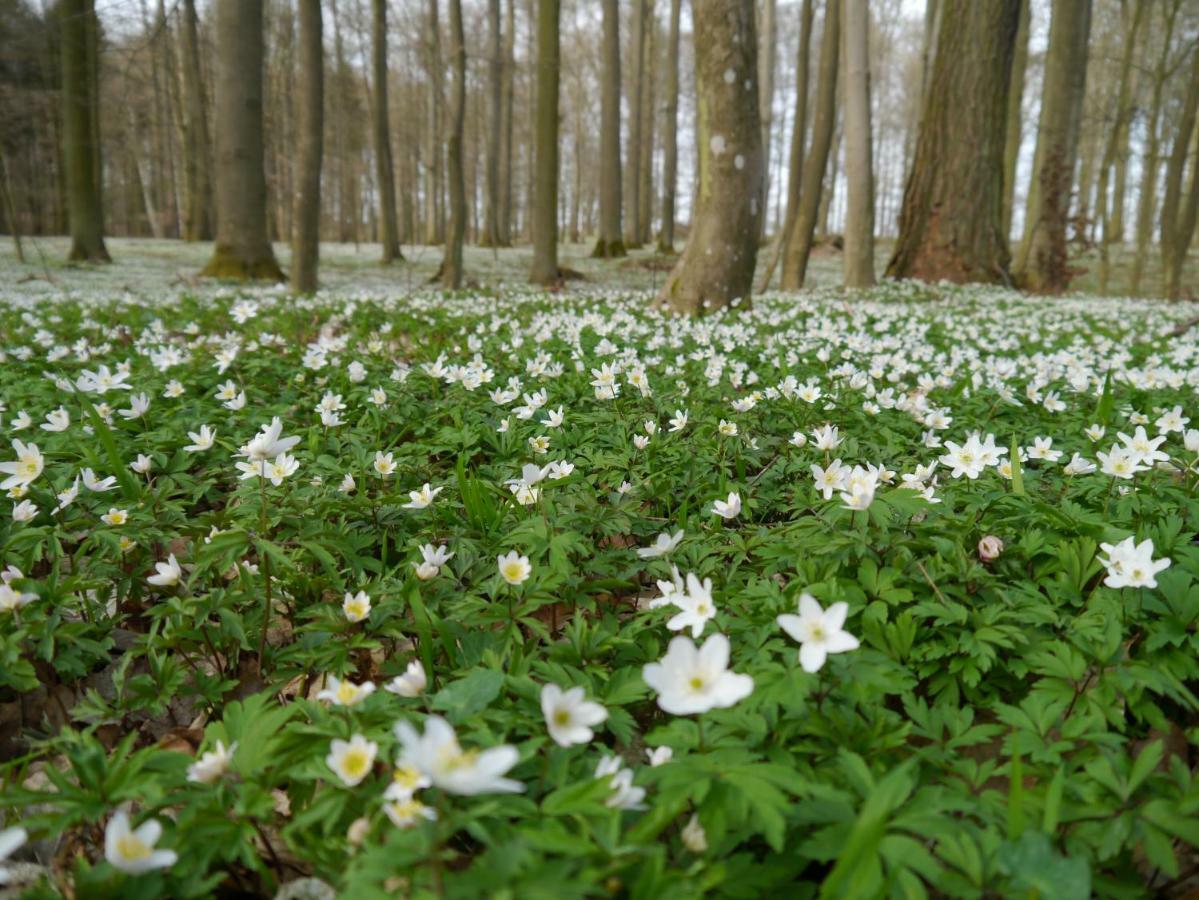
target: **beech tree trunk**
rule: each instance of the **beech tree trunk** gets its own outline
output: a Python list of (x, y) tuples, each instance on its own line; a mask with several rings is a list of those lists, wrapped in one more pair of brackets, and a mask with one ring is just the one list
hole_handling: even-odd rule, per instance
[[(1099, 245), (1100, 254), (1099, 287), (1101, 295), (1107, 293), (1110, 277), (1110, 245), (1122, 242), (1122, 231), (1118, 231), (1117, 213), (1119, 208), (1114, 198), (1109, 202), (1109, 184), (1113, 172), (1120, 164), (1120, 155), (1127, 142), (1128, 123), (1133, 112), (1130, 100), (1132, 84), (1131, 72), (1134, 53), (1141, 28), (1149, 8), (1149, 0), (1134, 0), (1131, 25), (1126, 37), (1120, 64), (1114, 123), (1108, 134), (1100, 166), (1096, 202), (1096, 218), (1102, 229)], [(1123, 189), (1122, 180), (1117, 176), (1115, 192), (1117, 196)]]
[(183, 236), (186, 241), (211, 240), (213, 231), (212, 188), (210, 170), (210, 141), (200, 58), (198, 20), (194, 0), (183, 0), (181, 29), (183, 113), (185, 205)]
[(620, 52), (618, 0), (603, 0), (603, 20), (601, 110), (599, 177), (599, 235), (591, 256), (598, 258), (612, 258), (626, 255), (621, 232), (622, 195), (620, 141), (621, 125), (620, 102)]
[(1183, 179), (1195, 129), (1197, 111), (1199, 107), (1199, 49), (1191, 49), (1192, 70), (1167, 166), (1161, 212), (1160, 239), (1166, 295), (1171, 299), (1178, 299), (1182, 265), (1187, 254), (1194, 225), (1192, 220), (1188, 228), (1182, 206)]
[(728, 306), (737, 300), (749, 302), (756, 259), (759, 217), (764, 214), (759, 203), (763, 164), (757, 90), (757, 44), (755, 34), (753, 0), (693, 0), (692, 14), (695, 51), (699, 165), (695, 210), (686, 248), (657, 299), (677, 312), (695, 314)]
[(810, 48), (814, 11), (813, 0), (804, 0), (801, 10), (800, 32), (797, 53), (794, 119), (789, 152), (786, 208), (783, 231), (776, 242), (774, 253), (759, 286), (759, 292), (768, 288), (776, 266), (790, 242), (798, 215), (799, 208), (807, 124), (807, 107), (810, 60)]
[(299, 0), (298, 152), (293, 217), (291, 285), (296, 293), (311, 293), (317, 289), (319, 258), (319, 232), (321, 201), (320, 180), (323, 150), (324, 63), (321, 0)]
[(667, 52), (667, 74), (663, 140), (663, 187), (661, 224), (657, 249), (662, 253), (673, 253), (677, 180), (677, 138), (679, 86), (679, 56), (681, 0), (671, 0), (670, 27)]
[(1033, 177), (1026, 214), (1024, 234), (1016, 266), (1021, 286), (1038, 293), (1059, 293), (1067, 289), (1073, 273), (1067, 262), (1067, 231), (1085, 88), (1087, 53), (1091, 16), (1091, 0), (1054, 0), (1049, 47), (1047, 51)]
[(267, 189), (264, 168), (263, 117), (263, 0), (216, 0), (217, 61), (216, 66), (216, 182), (217, 232), (213, 255), (201, 275), (219, 278), (284, 280), (267, 234)]
[(765, 233), (767, 217), (765, 213), (769, 199), (770, 179), (771, 139), (773, 118), (774, 75), (777, 50), (777, 18), (776, 0), (763, 0), (758, 32), (761, 49), (759, 55), (759, 113), (762, 135), (761, 142), (763, 157), (763, 177), (759, 205), (764, 212), (760, 218), (760, 239)]
[(387, 0), (372, 0), (372, 62), (374, 86), (372, 101), (372, 121), (375, 149), (376, 175), (379, 199), (379, 235), (382, 246), (382, 263), (386, 265), (403, 257), (400, 250), (395, 190), (395, 182), (390, 137), (388, 95), (388, 63)]
[(654, 0), (645, 0), (645, 15), (646, 19), (644, 41), (641, 109), (642, 124), (639, 178), (638, 246), (647, 245), (652, 238), (653, 182), (653, 145), (654, 141), (656, 69), (655, 65), (656, 21), (654, 11)]
[(559, 0), (537, 0), (537, 62), (535, 126), (536, 145), (534, 199), (532, 211), (533, 257), (530, 281), (539, 284), (552, 284), (558, 279), (557, 245), (558, 120), (559, 80)]
[(501, 245), (500, 236), (500, 162), (503, 125), (502, 105), (503, 95), (503, 47), (501, 31), (501, 0), (488, 0), (488, 16), (490, 37), (488, 67), (488, 103), (486, 157), (486, 186), (484, 224), (480, 242), (484, 246), (497, 247)]
[(111, 262), (104, 240), (99, 126), (97, 69), (99, 28), (93, 0), (63, 0), (58, 11), (61, 30), (62, 93), (64, 158), (68, 201), (68, 219), (71, 241), (68, 259), (74, 261)]
[(912, 170), (906, 185), (895, 251), (886, 271), (889, 277), (966, 282), (1009, 282), (1010, 251), (1002, 223), (1004, 129), (995, 126), (1005, 120), (1015, 44), (1019, 23), (1019, 0), (941, 0), (937, 44)]
[(798, 212), (790, 238), (784, 250), (782, 284), (784, 291), (802, 288), (820, 209), (823, 183), (835, 127), (836, 113), (836, 92), (839, 64), (841, 0), (826, 0), (818, 73), (816, 101), (812, 126), (812, 140), (804, 167)]
[(623, 195), (627, 208), (625, 219), (625, 248), (635, 248), (640, 246), (640, 203), (642, 131), (642, 102), (644, 91), (644, 43), (646, 20), (646, 0), (631, 0), (633, 34), (631, 50), (633, 61), (633, 69), (628, 98), (629, 120), (630, 124), (626, 155), (626, 175)]
[(1016, 172), (1022, 135), (1022, 107), (1030, 28), (1030, 0), (1020, 0), (1019, 21), (1009, 87), (1003, 167), (1004, 180), (1003, 187), (1002, 230), (1010, 241), (1014, 205)]
[(440, 112), (442, 102), (440, 32), (438, 0), (427, 0), (426, 67), (429, 78), (429, 96), (427, 102), (425, 180), (425, 243), (431, 245), (442, 243), (443, 234), (440, 203), (441, 181)]
[(867, 0), (844, 0), (843, 31), (845, 63), (845, 162), (847, 193), (843, 259), (844, 265), (844, 282), (846, 287), (868, 287), (875, 283), (873, 260), (874, 246), (874, 189), (870, 95), (869, 30), (870, 20)]
[(450, 212), (449, 228), (442, 266), (442, 285), (450, 290), (460, 288), (463, 277), (463, 246), (466, 223), (466, 209), (463, 155), (463, 145), (466, 90), (466, 55), (461, 0), (449, 0), (452, 66), (451, 108), (447, 152)]

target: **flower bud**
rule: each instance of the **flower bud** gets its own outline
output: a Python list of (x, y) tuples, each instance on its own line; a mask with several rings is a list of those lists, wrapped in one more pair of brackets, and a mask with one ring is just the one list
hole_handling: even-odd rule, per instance
[(979, 541), (977, 549), (979, 558), (984, 562), (988, 563), (993, 561), (999, 557), (1003, 551), (1004, 545), (1001, 539), (993, 535), (987, 535)]

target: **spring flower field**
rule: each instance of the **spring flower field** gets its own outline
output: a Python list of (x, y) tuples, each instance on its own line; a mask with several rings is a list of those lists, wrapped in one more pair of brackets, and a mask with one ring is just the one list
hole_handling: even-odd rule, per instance
[(1199, 889), (1199, 467), (1199, 332), (1171, 335), (1192, 310), (1136, 300), (1022, 298), (1000, 290), (893, 284), (850, 298), (835, 290), (756, 298), (753, 307), (686, 321), (650, 309), (650, 293), (585, 286), (554, 296), (512, 288), (453, 296), (347, 287), (299, 300), (272, 288), (2, 288), (0, 296), (0, 863), (13, 891), (32, 897), (499, 897), (1186, 897)]

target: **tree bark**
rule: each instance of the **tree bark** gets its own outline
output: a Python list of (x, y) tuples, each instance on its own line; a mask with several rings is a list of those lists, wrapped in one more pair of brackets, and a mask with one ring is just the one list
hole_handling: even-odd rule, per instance
[(794, 119), (789, 152), (786, 209), (783, 231), (776, 243), (774, 253), (759, 286), (759, 292), (767, 289), (779, 260), (791, 240), (799, 210), (807, 121), (807, 108), (810, 61), (810, 48), (814, 11), (813, 0), (803, 0), (801, 11), (800, 32), (797, 53)]
[(679, 56), (681, 0), (671, 0), (670, 28), (667, 53), (667, 74), (663, 144), (663, 187), (661, 225), (658, 243), (659, 253), (674, 253), (674, 234), (677, 185), (677, 140), (679, 85)]
[(93, 0), (63, 0), (59, 8), (61, 37), (63, 132), (65, 169), (68, 198), (68, 215), (71, 243), (68, 259), (74, 261), (111, 262), (104, 240), (99, 126), (97, 68), (99, 28)]
[(1002, 229), (1005, 236), (1010, 240), (1015, 194), (1015, 183), (1022, 133), (1022, 104), (1028, 56), (1028, 45), (1030, 29), (1030, 0), (1020, 0), (1019, 21), (1009, 87), (1003, 166), (1004, 181), (1003, 188)]
[(372, 63), (374, 87), (372, 101), (372, 123), (374, 135), (376, 172), (379, 195), (379, 233), (382, 246), (382, 263), (386, 265), (398, 259), (403, 259), (399, 244), (394, 171), (391, 148), (388, 97), (388, 63), (387, 0), (372, 0)]
[(761, 124), (761, 142), (763, 157), (763, 177), (759, 204), (761, 209), (759, 241), (765, 233), (767, 217), (765, 213), (768, 201), (770, 186), (771, 139), (773, 119), (774, 76), (777, 51), (777, 17), (776, 0), (763, 0), (758, 35), (761, 48), (758, 61), (759, 103), (759, 116)]
[(843, 28), (845, 67), (845, 161), (847, 196), (843, 259), (844, 265), (844, 282), (846, 287), (869, 287), (875, 283), (873, 260), (874, 246), (874, 187), (870, 96), (869, 11), (867, 0), (844, 0)]
[[(1149, 0), (1133, 0), (1134, 6), (1130, 28), (1127, 34), (1120, 65), (1114, 124), (1109, 132), (1100, 166), (1096, 205), (1096, 217), (1102, 228), (1100, 242), (1099, 290), (1101, 294), (1107, 294), (1110, 276), (1110, 245), (1122, 242), (1122, 227), (1117, 220), (1118, 205), (1113, 198), (1109, 205), (1109, 179), (1114, 168), (1120, 166), (1119, 158), (1127, 139), (1128, 123), (1133, 111), (1130, 101), (1132, 83), (1131, 72), (1134, 53), (1140, 31), (1149, 7)], [(1125, 187), (1117, 172), (1115, 192), (1117, 196)]]
[(836, 88), (838, 80), (841, 0), (826, 0), (817, 82), (816, 103), (813, 116), (811, 145), (805, 162), (797, 216), (783, 258), (782, 286), (784, 290), (797, 290), (803, 286), (819, 211), (824, 177), (835, 127), (836, 111)]
[(622, 195), (620, 141), (621, 124), (620, 105), (620, 52), (618, 0), (603, 0), (603, 55), (601, 75), (601, 120), (599, 174), (599, 235), (591, 256), (598, 258), (614, 258), (626, 255), (621, 230), (621, 203)]
[(1091, 0), (1054, 0), (1049, 46), (1047, 51), (1032, 185), (1026, 214), (1024, 235), (1016, 265), (1019, 280), (1024, 288), (1040, 293), (1059, 293), (1067, 289), (1073, 273), (1067, 261), (1067, 232), (1071, 192), (1077, 158), (1082, 106), (1085, 96), (1087, 53), (1091, 16)]
[(502, 136), (503, 62), (503, 50), (501, 30), (501, 0), (488, 0), (488, 16), (490, 37), (488, 67), (488, 106), (486, 148), (486, 184), (484, 222), (480, 243), (484, 246), (500, 247), (500, 189), (499, 185), (501, 140)]
[(557, 245), (557, 187), (559, 163), (558, 154), (559, 34), (559, 0), (537, 0), (537, 29), (536, 154), (534, 203), (532, 208), (533, 258), (530, 281), (539, 284), (552, 284), (558, 279)]
[(507, 11), (507, 27), (504, 45), (504, 57), (501, 162), (500, 167), (500, 185), (499, 246), (511, 246), (512, 234), (513, 180), (514, 168), (513, 159), (515, 80), (515, 0), (508, 0)]
[(1002, 224), (1004, 130), (995, 124), (1005, 121), (1015, 42), (1019, 23), (1019, 0), (942, 0), (937, 48), (913, 163), (900, 216), (900, 232), (886, 273), (889, 277), (966, 282), (1009, 282), (1009, 248)]
[(461, 0), (449, 0), (452, 65), (450, 124), (447, 146), (448, 179), (450, 210), (450, 221), (442, 267), (442, 285), (450, 290), (460, 288), (463, 278), (463, 246), (466, 223), (466, 208), (463, 157), (463, 146), (466, 93), (466, 54), (461, 5)]
[(630, 249), (640, 246), (640, 177), (642, 134), (642, 107), (644, 72), (644, 43), (646, 11), (646, 0), (631, 0), (633, 30), (631, 52), (633, 60), (633, 68), (628, 97), (629, 121), (630, 125), (626, 154), (626, 177), (624, 181), (624, 198), (627, 209), (625, 217), (625, 246)]
[(443, 233), (440, 202), (441, 182), (440, 112), (442, 100), (440, 32), (438, 0), (427, 0), (426, 64), (429, 80), (429, 95), (427, 105), (427, 127), (425, 202), (425, 243), (432, 245), (442, 243)]
[(759, 202), (763, 163), (757, 91), (757, 44), (755, 35), (753, 0), (693, 0), (693, 23), (698, 130), (699, 172), (695, 211), (686, 248), (657, 299), (677, 312), (695, 314), (731, 305), (735, 300), (749, 301), (756, 258), (760, 216), (764, 214)]
[(1184, 217), (1180, 209), (1184, 175), (1195, 129), (1197, 111), (1199, 107), (1199, 49), (1191, 49), (1192, 70), (1166, 170), (1160, 225), (1160, 240), (1166, 296), (1177, 300), (1180, 287), (1181, 266), (1188, 250), (1191, 235), (1185, 231)]
[(218, 176), (216, 180), (217, 232), (213, 255), (200, 274), (216, 278), (284, 280), (268, 237), (266, 216), (267, 194), (264, 166), (263, 122), (263, 0), (216, 0), (217, 55), (216, 88), (216, 147)]
[(321, 201), (320, 181), (323, 150), (324, 59), (321, 0), (299, 0), (298, 154), (293, 216), (291, 285), (294, 292), (311, 293), (317, 289), (319, 260), (319, 232)]
[(649, 243), (652, 238), (653, 185), (653, 152), (655, 116), (656, 112), (655, 97), (656, 76), (655, 67), (656, 20), (654, 9), (654, 0), (646, 0), (645, 14), (646, 18), (644, 41), (641, 109), (642, 113), (642, 125), (639, 179), (638, 247)]

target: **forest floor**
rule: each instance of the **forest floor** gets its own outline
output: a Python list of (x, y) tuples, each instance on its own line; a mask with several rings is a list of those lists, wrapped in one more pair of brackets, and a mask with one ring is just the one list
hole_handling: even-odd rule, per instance
[[(78, 266), (65, 263), (68, 241), (65, 237), (25, 238), (26, 263), (19, 264), (10, 238), (0, 239), (0, 286), (9, 288), (22, 283), (39, 292), (61, 288), (126, 289), (179, 286), (192, 282), (211, 254), (212, 243), (134, 238), (109, 238), (107, 244), (115, 264), (111, 266)], [(403, 247), (406, 263), (388, 267), (379, 266), (380, 245), (372, 243), (350, 244), (322, 243), (321, 286), (337, 291), (357, 288), (397, 290), (406, 293), (424, 288), (440, 266), (441, 246), (413, 245)], [(633, 251), (627, 258), (610, 261), (590, 258), (591, 244), (560, 244), (560, 266), (579, 276), (569, 280), (570, 285), (637, 290), (655, 289), (665, 280), (675, 258), (650, 249)], [(490, 287), (500, 284), (524, 284), (531, 264), (531, 248), (526, 245), (496, 251), (468, 245), (465, 251), (468, 284)], [(816, 249), (809, 268), (808, 288), (836, 286), (841, 277), (841, 254), (827, 245)], [(1098, 293), (1098, 250), (1077, 251), (1070, 263), (1080, 271), (1073, 286), (1078, 293)], [(1129, 296), (1134, 249), (1122, 246), (1113, 251), (1110, 296)], [(1154, 247), (1139, 295), (1150, 297), (1162, 295), (1159, 255)], [(1184, 274), (1184, 295), (1199, 296), (1199, 264), (1193, 258)], [(883, 272), (890, 255), (891, 241), (880, 241), (876, 248), (876, 271)], [(755, 286), (775, 253), (772, 243), (760, 250)], [(276, 243), (274, 250), (285, 270), (290, 266), (290, 246)], [(773, 283), (777, 288), (779, 273), (776, 269)]]

